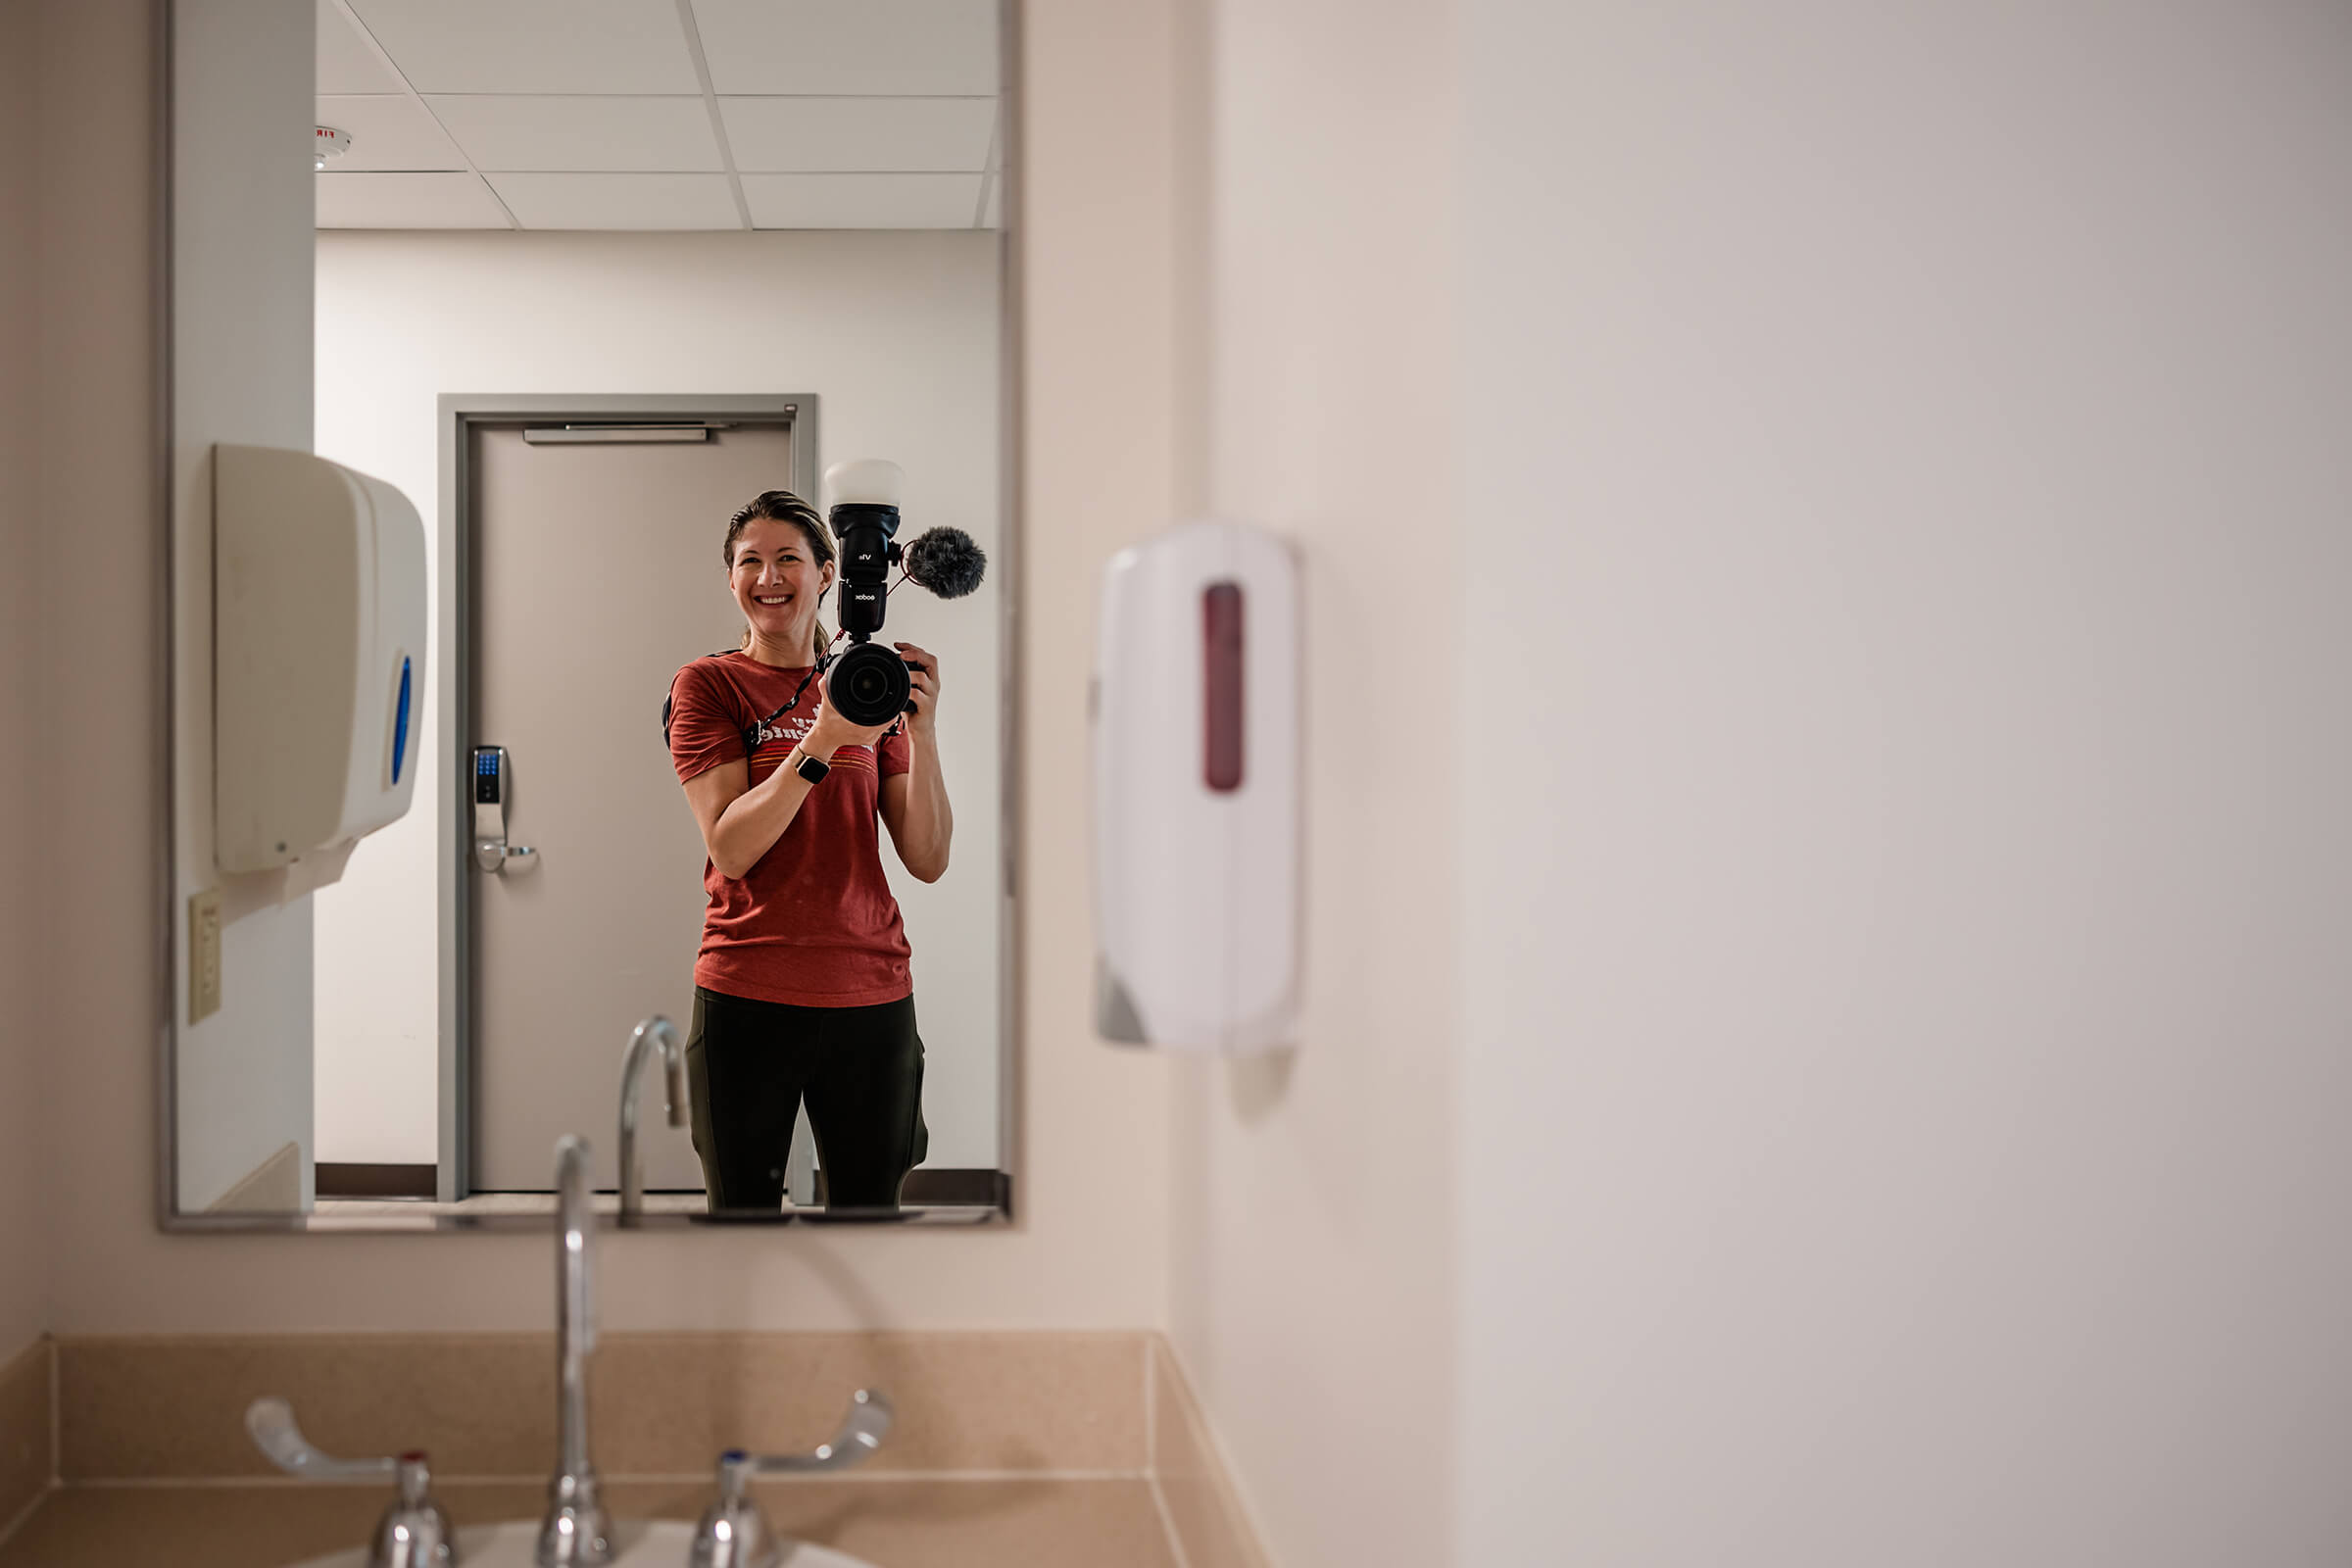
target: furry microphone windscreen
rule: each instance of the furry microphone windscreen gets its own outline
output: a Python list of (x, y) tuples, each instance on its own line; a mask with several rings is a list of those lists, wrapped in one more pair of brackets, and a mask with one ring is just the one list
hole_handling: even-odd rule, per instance
[(986, 565), (986, 555), (969, 534), (958, 528), (943, 526), (929, 529), (904, 547), (903, 564), (907, 577), (945, 600), (969, 595), (981, 585)]

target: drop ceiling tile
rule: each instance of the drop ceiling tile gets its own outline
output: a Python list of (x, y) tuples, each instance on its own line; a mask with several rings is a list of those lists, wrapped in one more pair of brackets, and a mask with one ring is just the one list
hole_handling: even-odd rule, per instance
[(590, 172), (723, 172), (724, 164), (702, 97), (432, 95), (426, 102), (483, 171)]
[(486, 176), (525, 229), (740, 229), (742, 225), (724, 174), (695, 173), (506, 172)]
[(742, 175), (742, 182), (756, 226), (762, 228), (965, 228), (971, 226), (981, 192), (981, 173), (762, 173)]
[(673, 0), (352, 0), (354, 10), (419, 93), (700, 93), (700, 83)]
[(1002, 214), (1004, 182), (1002, 175), (992, 175), (989, 179), (985, 202), (978, 226), (989, 229), (1002, 227)]
[(509, 228), (505, 213), (473, 174), (439, 172), (328, 172), (316, 175), (317, 226), (323, 228)]
[(397, 171), (465, 171), (465, 156), (425, 109), (407, 96), (320, 96), (317, 101), (318, 123), (346, 130), (353, 139), (348, 151), (329, 165), (328, 173)]
[(692, 0), (715, 92), (723, 95), (995, 95), (1000, 89), (997, 0)]
[(985, 167), (995, 117), (995, 100), (961, 98), (844, 97), (722, 97), (720, 106), (737, 169), (746, 172), (977, 172)]
[(320, 94), (400, 93), (400, 79), (386, 67), (356, 30), (343, 11), (330, 0), (317, 0), (316, 90)]

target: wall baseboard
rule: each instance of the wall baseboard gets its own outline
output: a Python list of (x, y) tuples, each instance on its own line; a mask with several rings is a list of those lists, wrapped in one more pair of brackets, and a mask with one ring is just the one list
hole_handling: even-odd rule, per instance
[(57, 1482), (54, 1345), (44, 1336), (31, 1343), (0, 1368), (0, 1544), (13, 1535)]
[[(430, 1163), (381, 1163), (319, 1161), (315, 1166), (315, 1193), (318, 1200), (432, 1200), (436, 1193), (436, 1167)], [(908, 1204), (993, 1206), (1009, 1206), (1009, 1178), (1004, 1173), (990, 1168), (919, 1168), (908, 1173), (902, 1192), (902, 1201)], [(815, 1173), (817, 1201), (824, 1201), (824, 1177), (821, 1168)]]
[(1188, 1568), (1271, 1568), (1271, 1561), (1173, 1346), (1163, 1335), (1151, 1336), (1152, 1422), (1150, 1472), (1166, 1526)]
[(318, 1199), (389, 1199), (412, 1198), (429, 1200), (436, 1196), (437, 1167), (432, 1163), (381, 1163), (318, 1161), (315, 1166), (315, 1192)]

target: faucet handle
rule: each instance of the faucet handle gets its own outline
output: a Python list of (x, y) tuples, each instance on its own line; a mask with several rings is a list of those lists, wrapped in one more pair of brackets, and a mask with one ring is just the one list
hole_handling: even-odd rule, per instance
[(756, 1474), (800, 1473), (847, 1468), (859, 1462), (878, 1447), (893, 1426), (894, 1410), (887, 1396), (875, 1390), (858, 1390), (845, 1422), (830, 1441), (806, 1454), (755, 1455), (740, 1449), (729, 1449), (718, 1458), (718, 1498), (703, 1515), (690, 1549), (687, 1568), (778, 1568), (782, 1545), (747, 1486)]
[(286, 1473), (306, 1479), (334, 1480), (396, 1475), (399, 1462), (393, 1455), (354, 1460), (332, 1457), (311, 1444), (299, 1428), (290, 1403), (281, 1397), (266, 1396), (254, 1400), (245, 1414), (246, 1430), (262, 1452)]
[(286, 1473), (305, 1479), (330, 1481), (385, 1476), (395, 1479), (398, 1494), (376, 1525), (369, 1546), (368, 1568), (457, 1568), (456, 1532), (445, 1510), (431, 1494), (428, 1457), (421, 1449), (396, 1455), (362, 1459), (335, 1458), (319, 1449), (303, 1435), (287, 1400), (268, 1396), (252, 1402), (245, 1415), (247, 1431), (263, 1453)]
[(754, 1471), (760, 1474), (805, 1473), (848, 1468), (860, 1462), (879, 1447), (893, 1426), (895, 1411), (889, 1398), (877, 1390), (859, 1389), (854, 1396), (851, 1409), (834, 1438), (809, 1452), (800, 1454), (752, 1456), (750, 1463)]

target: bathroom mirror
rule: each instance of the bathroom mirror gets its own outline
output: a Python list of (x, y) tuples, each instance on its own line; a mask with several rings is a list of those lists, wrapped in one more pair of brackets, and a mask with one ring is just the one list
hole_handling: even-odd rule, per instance
[[(645, 1043), (636, 1122), (644, 1225), (983, 1221), (1010, 1214), (1013, 675), (1010, 11), (984, 0), (181, 0), (170, 15), (164, 192), (171, 587), (170, 993), (162, 998), (159, 1200), (167, 1229), (500, 1229), (545, 1222), (560, 1133), (590, 1139), (607, 1210), (617, 1205), (623, 1058), (642, 1020), (667, 1017), (681, 1046), (694, 1125), (671, 1126), (659, 1032)], [(302, 656), (257, 660), (223, 650), (287, 607), (245, 590), (244, 491), (223, 447), (308, 452), (405, 496), (425, 562), (422, 645), (393, 648), (397, 500), (363, 514), (354, 575), (301, 576)], [(912, 711), (843, 741), (851, 701), (831, 679), (848, 587), (826, 469), (857, 458), (896, 464), (897, 544), (959, 529), (987, 560), (977, 589), (947, 598), (892, 569), (874, 646), (906, 645)], [(263, 845), (265, 867), (230, 870), (223, 829), (270, 788), (298, 799), (312, 757), (346, 757), (407, 809), (355, 841)], [(351, 714), (313, 716), (319, 665), (399, 671)], [(258, 770), (225, 754), (263, 713), (304, 740)], [(932, 573), (971, 564), (947, 534), (931, 536)]]

